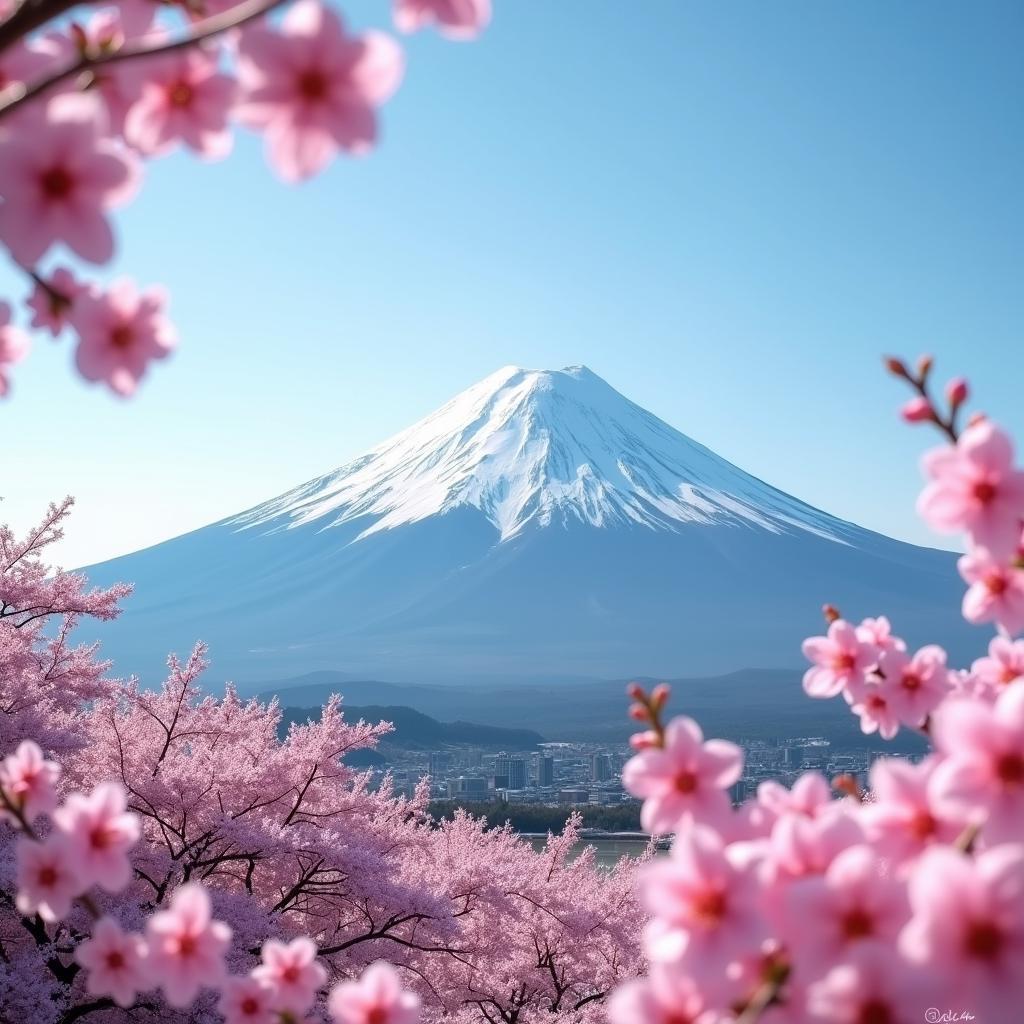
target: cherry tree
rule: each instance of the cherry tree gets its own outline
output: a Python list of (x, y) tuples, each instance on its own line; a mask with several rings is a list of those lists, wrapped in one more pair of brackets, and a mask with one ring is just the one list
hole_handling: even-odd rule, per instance
[[(602, 872), (590, 856), (570, 857), (580, 837), (576, 818), (539, 853), (508, 828), (495, 830), (464, 814), (436, 822), (426, 815), (427, 783), (409, 798), (345, 765), (346, 755), (374, 744), (391, 726), (348, 722), (336, 697), (316, 719), (282, 729), (278, 705), (242, 700), (230, 686), (219, 700), (200, 691), (206, 651), (201, 644), (182, 662), (172, 656), (164, 685), (154, 693), (129, 680), (109, 679), (93, 647), (71, 647), (70, 631), (81, 616), (111, 617), (127, 587), (93, 592), (80, 577), (45, 571), (44, 548), (58, 539), (70, 506), (64, 502), (24, 541), (1, 533), (0, 609), (0, 806), (8, 822), (0, 828), (0, 1018), (33, 1004), (33, 1021), (122, 1020), (122, 1007), (158, 1020), (298, 1021), (317, 1011), (341, 1020), (390, 991), (401, 1016), (403, 992), (414, 995), (424, 1014), (513, 1024), (567, 1014), (575, 1021), (594, 1014), (613, 986), (638, 972), (641, 911), (634, 894), (632, 861)], [(351, 988), (365, 969), (365, 988)]]
[[(207, 162), (222, 159), (230, 153), (236, 124), (263, 134), (269, 165), (285, 182), (297, 183), (323, 171), (338, 155), (362, 156), (378, 142), (378, 111), (400, 85), (405, 63), (400, 45), (386, 32), (350, 33), (338, 11), (321, 0), (296, 0), (279, 21), (273, 14), (284, 0), (113, 0), (90, 4), (71, 0), (3, 0), (0, 11), (0, 242), (30, 288), (23, 304), (30, 323), (19, 327), (10, 301), (0, 302), (0, 398), (9, 393), (12, 368), (30, 349), (29, 330), (75, 335), (74, 365), (85, 379), (104, 383), (120, 396), (132, 395), (151, 362), (168, 357), (178, 342), (164, 289), (123, 279), (104, 284), (65, 264), (69, 254), (86, 267), (109, 264), (117, 247), (110, 214), (139, 195), (147, 162), (184, 147)], [(490, 0), (393, 0), (393, 21), (402, 33), (433, 27), (451, 39), (474, 39), (491, 20)]]

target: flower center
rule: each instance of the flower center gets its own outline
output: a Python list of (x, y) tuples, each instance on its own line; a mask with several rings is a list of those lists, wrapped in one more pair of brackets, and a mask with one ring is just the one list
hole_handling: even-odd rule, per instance
[(112, 950), (107, 955), (106, 960), (108, 968), (112, 970), (119, 970), (124, 967), (125, 963), (123, 954), (117, 950)]
[(998, 757), (995, 764), (996, 775), (1001, 781), (1011, 784), (1019, 784), (1024, 782), (1024, 757), (1018, 753), (1006, 753)]
[(997, 491), (995, 485), (988, 481), (978, 481), (973, 488), (973, 494), (976, 499), (983, 504), (991, 502), (996, 495)]
[(845, 914), (842, 920), (843, 934), (847, 939), (860, 939), (872, 935), (874, 931), (874, 922), (870, 915), (860, 908), (853, 908)]
[(386, 1024), (388, 1017), (387, 1011), (383, 1006), (375, 1005), (369, 1009), (366, 1015), (366, 1024)]
[(710, 890), (699, 895), (693, 900), (692, 907), (696, 917), (707, 923), (712, 924), (719, 922), (724, 916), (727, 906), (724, 894), (717, 890)]
[(123, 350), (128, 349), (134, 343), (134, 333), (130, 325), (126, 324), (120, 324), (113, 328), (110, 333), (110, 343), (112, 347)]
[(320, 70), (310, 69), (301, 74), (298, 81), (298, 88), (302, 97), (311, 101), (320, 101), (326, 96), (328, 89), (327, 79)]
[(903, 675), (902, 680), (902, 685), (905, 690), (915, 691), (920, 688), (922, 681), (919, 675), (913, 672), (908, 672)]
[(38, 876), (38, 882), (41, 887), (50, 887), (56, 884), (58, 879), (58, 875), (54, 867), (47, 865), (39, 869)]
[(936, 830), (936, 822), (933, 816), (927, 811), (918, 811), (911, 821), (909, 827), (912, 834), (915, 838), (922, 840), (926, 839), (934, 835)]
[(63, 166), (55, 166), (44, 172), (40, 179), (42, 189), (46, 197), (53, 200), (66, 199), (73, 189), (75, 183), (73, 178)]
[(178, 82), (169, 90), (169, 98), (172, 105), (181, 108), (188, 107), (192, 101), (193, 95), (193, 89), (187, 82)]
[(675, 776), (675, 787), (678, 792), (682, 794), (691, 794), (696, 790), (698, 780), (696, 775), (692, 772), (684, 769)]
[(859, 1013), (856, 1019), (856, 1024), (894, 1024), (895, 1019), (887, 1005), (879, 1000), (873, 999), (861, 1005)]
[(1005, 666), (1000, 675), (1000, 681), (1004, 684), (1008, 684), (1013, 682), (1021, 676), (1020, 671), (1009, 666)]
[(178, 937), (178, 952), (181, 957), (191, 957), (197, 952), (197, 942), (195, 936), (187, 933)]
[(111, 831), (101, 826), (92, 829), (89, 835), (90, 846), (95, 850), (105, 850), (110, 846), (113, 838)]
[(852, 653), (846, 652), (842, 652), (836, 656), (833, 662), (833, 668), (837, 671), (848, 671), (854, 668), (856, 662), (856, 658)]
[(241, 1009), (242, 1013), (250, 1016), (254, 1016), (260, 1012), (260, 1003), (254, 998), (249, 996), (244, 998), (241, 1004)]
[(1005, 576), (999, 573), (991, 573), (984, 581), (986, 587), (990, 594), (997, 596), (1002, 595), (1008, 588), (1008, 582)]
[(282, 973), (282, 978), (285, 982), (294, 983), (299, 979), (299, 969), (294, 965), (289, 965)]
[(1003, 946), (1003, 936), (1001, 930), (993, 923), (989, 921), (977, 921), (970, 926), (967, 932), (965, 942), (965, 948), (968, 954), (974, 957), (985, 960), (993, 960), (999, 955)]

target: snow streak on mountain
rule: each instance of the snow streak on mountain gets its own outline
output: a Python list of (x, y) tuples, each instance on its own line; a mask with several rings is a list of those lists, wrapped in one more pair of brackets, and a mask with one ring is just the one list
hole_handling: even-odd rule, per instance
[(844, 525), (749, 476), (620, 395), (585, 366), (553, 371), (524, 370), (510, 365), (463, 392), (434, 413), (355, 460), (237, 518), (240, 526), (280, 525), (283, 515), (291, 526), (317, 522), (324, 527), (372, 517), (360, 537), (401, 526), (466, 505), (481, 510), (506, 542), (531, 524), (545, 526), (576, 521), (596, 527), (636, 524), (654, 529), (676, 529), (680, 524), (742, 521), (775, 531), (794, 526), (840, 541)]
[(979, 643), (954, 613), (961, 588), (950, 555), (893, 541), (822, 513), (752, 477), (634, 404), (583, 366), (545, 372), (506, 367), (463, 392), (434, 413), (348, 464), (220, 523), (87, 570), (96, 584), (132, 580), (137, 588), (120, 620), (96, 630), (119, 671), (157, 678), (168, 649), (186, 650), (200, 637), (211, 644), (216, 676), (252, 684), (324, 669), (398, 682), (459, 681), (486, 683), (634, 676), (671, 677), (799, 665), (801, 638), (821, 630), (820, 605), (834, 602), (850, 617), (891, 613), (908, 641), (922, 643), (952, 635), (952, 654), (973, 652)]

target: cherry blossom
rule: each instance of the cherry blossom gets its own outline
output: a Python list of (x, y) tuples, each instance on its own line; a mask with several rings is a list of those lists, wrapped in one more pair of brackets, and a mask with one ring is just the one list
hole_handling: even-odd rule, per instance
[(29, 823), (41, 815), (50, 813), (57, 806), (57, 796), (55, 785), (60, 773), (60, 766), (55, 762), (46, 760), (39, 746), (30, 739), (21, 742), (15, 752), (4, 759), (0, 766), (0, 787), (8, 800), (15, 806)]
[(75, 298), (85, 290), (85, 286), (78, 282), (70, 270), (65, 267), (59, 267), (47, 276), (45, 283), (37, 283), (26, 305), (34, 312), (30, 322), (32, 327), (47, 330), (55, 337), (60, 334), (68, 322)]
[(898, 864), (910, 861), (934, 843), (952, 843), (963, 830), (967, 820), (961, 815), (951, 818), (937, 807), (930, 786), (930, 780), (939, 761), (933, 756), (917, 764), (891, 758), (879, 759), (871, 768), (870, 789), (874, 799), (863, 807), (860, 817), (865, 829), (866, 838), (878, 851), (881, 856)]
[(151, 977), (162, 989), (167, 1002), (174, 1007), (188, 1006), (204, 986), (218, 986), (223, 979), (225, 970), (224, 957), (231, 939), (231, 928), (224, 922), (212, 919), (210, 898), (206, 890), (197, 884), (192, 883), (180, 887), (173, 895), (169, 908), (156, 914), (148, 921), (146, 934), (149, 951), (148, 962)]
[(856, 628), (857, 635), (860, 640), (875, 647), (880, 652), (895, 650), (902, 651), (906, 649), (906, 644), (901, 638), (893, 634), (891, 624), (888, 618), (883, 616), (872, 618), (865, 618)]
[(943, 757), (931, 780), (931, 791), (937, 807), (951, 817), (984, 823), (984, 836), (991, 843), (1024, 838), (1024, 680), (1007, 686), (994, 704), (964, 699), (951, 700), (936, 711), (933, 721), (933, 734), (936, 747)]
[(1024, 678), (1024, 640), (1012, 641), (998, 635), (990, 641), (987, 656), (975, 660), (971, 669), (971, 673), (977, 683), (993, 697), (998, 695), (1008, 685)]
[(17, 887), (16, 906), (21, 913), (29, 915), (37, 913), (44, 921), (54, 922), (68, 916), (73, 900), (85, 890), (78, 875), (72, 853), (60, 836), (41, 842), (23, 837), (18, 839), (16, 849), (16, 883)]
[(804, 674), (803, 687), (810, 696), (827, 697), (835, 696), (846, 688), (854, 688), (863, 683), (867, 672), (875, 665), (878, 659), (878, 651), (874, 644), (865, 641), (851, 624), (839, 619), (830, 624), (826, 637), (813, 637), (803, 642), (803, 654), (815, 665)]
[(936, 645), (929, 645), (922, 648), (911, 657), (902, 651), (894, 650), (883, 652), (878, 665), (885, 680), (884, 687), (889, 705), (900, 722), (913, 728), (922, 725), (928, 716), (942, 701), (950, 690), (945, 650)]
[(162, 288), (152, 287), (140, 293), (131, 281), (122, 279), (114, 283), (106, 293), (89, 292), (76, 300), (72, 321), (79, 335), (79, 341), (75, 356), (77, 366), (84, 377), (92, 381), (104, 381), (118, 395), (127, 396), (133, 393), (151, 361), (166, 358), (176, 345), (176, 332), (164, 313), (167, 297)]
[(895, 687), (886, 682), (868, 682), (850, 694), (851, 710), (860, 717), (861, 729), (866, 734), (878, 733), (883, 739), (891, 739), (898, 733), (901, 719), (893, 700)]
[(984, 548), (997, 558), (1012, 555), (1020, 538), (1021, 521), (1024, 516), (1024, 473), (1013, 467), (1013, 443), (1004, 432), (989, 420), (982, 420), (965, 429), (955, 445), (933, 450), (926, 455), (923, 464), (925, 474), (931, 481), (922, 492), (918, 504), (918, 512), (933, 528), (941, 532), (968, 531), (976, 545)]
[(958, 562), (958, 568), (962, 577), (970, 586), (964, 596), (962, 610), (967, 621), (974, 623), (995, 622), (1013, 635), (1024, 629), (1024, 570), (1015, 566), (998, 562), (981, 549), (961, 557)]
[(126, 1008), (133, 1005), (138, 994), (150, 987), (146, 966), (147, 947), (141, 935), (125, 932), (116, 921), (109, 917), (103, 917), (93, 926), (92, 935), (75, 949), (75, 961), (86, 970), (86, 989), (90, 996), (109, 997), (118, 1005)]
[(114, 237), (105, 214), (133, 197), (140, 181), (137, 162), (101, 133), (96, 105), (84, 96), (59, 96), (51, 100), (44, 114), (24, 123), (22, 130), (0, 138), (0, 195), (5, 200), (0, 207), (0, 238), (17, 261), (32, 266), (55, 242), (63, 242), (80, 257), (96, 264), (108, 261), (114, 253)]
[(416, 1024), (420, 1017), (421, 1001), (417, 995), (403, 988), (398, 974), (390, 964), (380, 961), (369, 966), (357, 981), (342, 982), (331, 991), (328, 1007), (335, 1024)]
[(327, 980), (327, 970), (316, 960), (317, 952), (315, 943), (307, 938), (298, 938), (286, 944), (272, 939), (267, 941), (262, 948), (262, 963), (253, 970), (252, 976), (272, 991), (274, 1009), (297, 1015), (305, 1013), (313, 1004), (317, 991)]
[(22, 330), (11, 323), (11, 309), (8, 303), (0, 301), (0, 397), (4, 397), (8, 393), (9, 385), (4, 371), (6, 367), (19, 361), (27, 354), (30, 344), (28, 338)]
[(235, 96), (235, 83), (231, 77), (218, 71), (217, 54), (195, 49), (171, 53), (147, 62), (145, 77), (137, 98), (131, 105), (125, 118), (124, 135), (129, 143), (148, 156), (167, 154), (180, 141), (206, 159), (221, 159), (231, 151), (232, 139), (227, 119)]
[(967, 1007), (981, 1020), (1004, 1021), (1008, 1007), (1019, 1007), (1024, 999), (1024, 848), (1017, 844), (993, 847), (971, 858), (945, 846), (929, 850), (919, 861), (909, 880), (909, 898), (913, 916), (900, 937), (901, 950), (912, 960), (929, 967), (935, 972), (937, 988), (930, 995), (935, 1003)]
[(386, 101), (398, 87), (403, 71), (402, 53), (390, 37), (374, 31), (358, 37), (347, 36), (337, 13), (316, 0), (299, 0), (288, 10), (279, 33), (265, 24), (245, 29), (238, 46), (238, 73), (243, 95), (235, 113), (243, 123), (265, 133), (268, 160), (286, 181), (299, 181), (322, 170), (339, 150), (356, 155), (367, 152), (377, 140), (376, 107)]
[(718, 740), (705, 741), (699, 726), (690, 718), (676, 717), (667, 725), (663, 747), (643, 749), (628, 761), (623, 771), (623, 786), (631, 793), (644, 799), (642, 822), (645, 829), (653, 834), (671, 832), (685, 820), (720, 821), (728, 814), (729, 802), (725, 790), (739, 778), (742, 771), (742, 751), (734, 744)]
[(626, 983), (615, 990), (608, 1002), (608, 1018), (611, 1024), (711, 1024), (718, 1015), (707, 1009), (701, 990), (689, 977), (654, 964), (648, 977)]
[(128, 853), (141, 835), (138, 817), (127, 811), (125, 790), (118, 783), (106, 782), (97, 785), (89, 796), (74, 792), (53, 815), (54, 824), (64, 837), (79, 876), (86, 886), (98, 885), (109, 892), (119, 892), (129, 883), (132, 874)]
[(254, 977), (229, 977), (223, 984), (218, 1004), (218, 1008), (223, 1015), (225, 1024), (279, 1024), (281, 1016), (275, 1008), (272, 990)]
[(462, 40), (475, 38), (488, 24), (492, 15), (491, 0), (395, 0), (395, 24), (402, 32), (414, 32), (434, 22), (442, 34), (451, 39)]

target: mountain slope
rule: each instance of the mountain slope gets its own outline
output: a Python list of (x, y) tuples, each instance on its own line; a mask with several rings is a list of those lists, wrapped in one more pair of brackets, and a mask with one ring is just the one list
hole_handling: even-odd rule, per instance
[(186, 649), (197, 637), (210, 641), (217, 676), (250, 683), (324, 669), (417, 682), (468, 681), (491, 683), (535, 678), (710, 675), (742, 668), (799, 665), (799, 641), (820, 626), (820, 605), (831, 600), (851, 616), (889, 612), (913, 643), (952, 634), (954, 650), (969, 643), (969, 632), (955, 614), (960, 588), (950, 555), (892, 541), (816, 510), (745, 473), (629, 401), (588, 370), (532, 371), (507, 367), (467, 390), (430, 416), (342, 467), (228, 520), (86, 571), (98, 584), (125, 578), (138, 584), (122, 619), (99, 631), (119, 670), (155, 678), (167, 648)]

